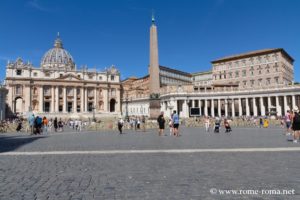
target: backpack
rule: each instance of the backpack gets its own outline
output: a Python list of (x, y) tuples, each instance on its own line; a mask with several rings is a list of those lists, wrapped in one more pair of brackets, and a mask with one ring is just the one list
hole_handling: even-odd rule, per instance
[(300, 118), (299, 113), (295, 113), (294, 120), (293, 118), (293, 123), (295, 123), (300, 124)]

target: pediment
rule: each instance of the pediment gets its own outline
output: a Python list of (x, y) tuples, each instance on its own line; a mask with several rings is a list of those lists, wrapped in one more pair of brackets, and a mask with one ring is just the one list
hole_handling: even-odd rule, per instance
[(62, 76), (57, 78), (59, 80), (64, 80), (73, 81), (77, 81), (82, 80), (82, 79), (72, 74), (66, 74)]

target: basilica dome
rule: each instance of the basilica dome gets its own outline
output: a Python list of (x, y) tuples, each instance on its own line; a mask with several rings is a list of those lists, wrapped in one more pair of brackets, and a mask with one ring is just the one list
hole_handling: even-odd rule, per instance
[(72, 70), (75, 68), (75, 64), (72, 57), (68, 51), (63, 48), (62, 40), (60, 39), (59, 34), (56, 39), (54, 44), (54, 48), (52, 48), (45, 53), (41, 61), (41, 67), (45, 69), (55, 69)]

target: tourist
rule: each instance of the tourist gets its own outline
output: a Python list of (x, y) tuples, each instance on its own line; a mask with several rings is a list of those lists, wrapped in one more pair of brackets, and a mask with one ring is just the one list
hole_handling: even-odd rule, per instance
[(58, 129), (61, 133), (63, 130), (63, 123), (61, 119), (61, 117), (58, 123), (58, 128), (60, 129)]
[(225, 132), (231, 132), (232, 130), (230, 126), (229, 121), (226, 119), (224, 119)]
[(217, 118), (216, 116), (214, 128), (214, 133), (219, 133), (221, 122), (221, 121), (218, 116)]
[(263, 126), (263, 119), (261, 117), (259, 120), (259, 128), (262, 128)]
[(58, 126), (57, 116), (56, 118), (55, 116), (54, 123), (54, 128), (55, 132), (57, 132)]
[(43, 131), (46, 135), (48, 132), (48, 121), (45, 115), (42, 122), (42, 125)]
[(296, 143), (298, 142), (300, 135), (300, 116), (298, 107), (296, 106), (293, 110), (294, 113), (292, 119), (292, 129), (294, 132), (294, 141), (292, 142)]
[(122, 130), (124, 122), (121, 116), (118, 121), (118, 129), (120, 134), (122, 134)]
[(173, 122), (172, 117), (173, 119), (173, 114), (172, 114), (169, 122), (170, 136), (174, 134), (173, 127)]
[(141, 123), (142, 121), (142, 127), (144, 133), (146, 130), (146, 119), (144, 115), (142, 117)]
[(30, 131), (32, 135), (34, 132), (34, 125), (35, 117), (33, 113), (29, 118), (28, 120), (30, 128)]
[(157, 120), (159, 127), (159, 136), (161, 136), (163, 134), (165, 126), (164, 112), (161, 112), (161, 113), (157, 119)]
[(16, 130), (18, 132), (20, 132), (23, 127), (22, 126), (22, 119), (19, 119), (17, 123), (18, 123)]
[(207, 115), (205, 118), (205, 128), (206, 132), (209, 132), (210, 122), (209, 118)]
[(83, 121), (79, 120), (78, 121), (77, 131), (81, 132), (82, 128), (82, 122)]
[(49, 132), (52, 132), (53, 122), (53, 120), (51, 118), (48, 123), (48, 128)]
[(292, 134), (290, 133), (291, 129), (291, 121), (292, 117), (290, 112), (288, 109), (287, 112), (285, 116), (286, 131), (286, 135)]
[(137, 128), (139, 131), (140, 127), (141, 121), (140, 123), (140, 118), (137, 118)]
[(74, 126), (73, 131), (75, 127), (75, 131), (77, 131), (78, 127), (78, 123), (80, 121), (76, 119), (72, 122), (74, 122), (73, 126), (73, 128)]
[(174, 135), (178, 137), (179, 135), (179, 117), (175, 110), (173, 112), (173, 118), (172, 119), (173, 121)]

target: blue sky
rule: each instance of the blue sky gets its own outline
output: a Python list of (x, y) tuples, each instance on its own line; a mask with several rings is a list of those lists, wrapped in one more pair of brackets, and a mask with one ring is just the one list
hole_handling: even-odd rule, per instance
[[(92, 68), (102, 69), (113, 64), (119, 68), (123, 79), (132, 76), (142, 76), (147, 74), (147, 67), (149, 63), (149, 28), (151, 24), (151, 10), (155, 10), (156, 22), (158, 28), (159, 54), (160, 64), (166, 66), (189, 72), (197, 72), (211, 69), (211, 61), (218, 58), (238, 53), (267, 48), (284, 48), (295, 60), (295, 81), (300, 81), (299, 75), (300, 51), (300, 1), (296, 0), (98, 0), (15, 0), (0, 0), (0, 69), (5, 69), (7, 60), (14, 60), (18, 57), (22, 57), (24, 61), (28, 60), (38, 67), (43, 54), (52, 47), (58, 31), (59, 32), (65, 48), (71, 53), (77, 66), (86, 65)], [(0, 80), (5, 78), (4, 70), (0, 70)]]

